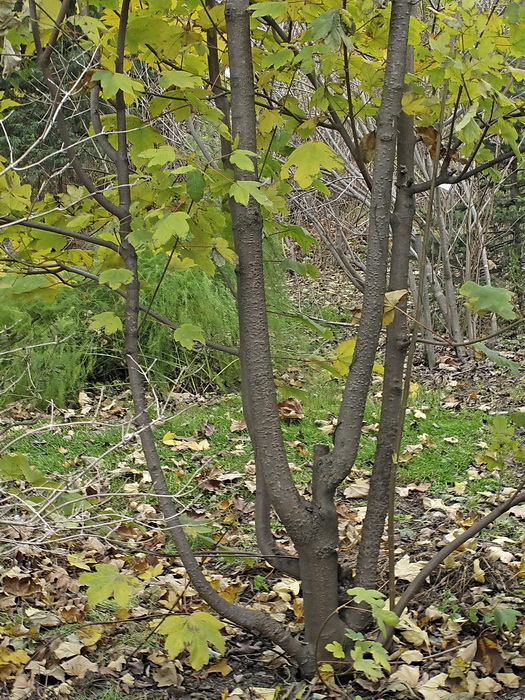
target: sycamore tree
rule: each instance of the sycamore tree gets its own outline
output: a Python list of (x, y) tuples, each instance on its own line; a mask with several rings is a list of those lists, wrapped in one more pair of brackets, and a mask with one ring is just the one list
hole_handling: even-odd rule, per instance
[[(2, 226), (2, 283), (49, 299), (85, 279), (108, 286), (125, 301), (121, 317), (110, 311), (93, 317), (92, 328), (125, 335), (125, 354), (137, 430), (163, 515), (194, 588), (217, 614), (278, 643), (308, 677), (315, 674), (318, 660), (349, 654), (357, 664), (359, 654), (344, 645), (346, 629), (360, 630), (370, 624), (368, 608), (383, 630), (396, 619), (376, 594), (379, 555), (388, 511), (392, 517), (395, 469), (410, 373), (406, 366), (420, 330), (407, 324), (408, 273), (416, 203), (425, 195), (430, 218), (437, 186), (460, 183), (485, 173), (497, 178), (499, 164), (522, 154), (518, 130), (524, 114), (522, 95), (525, 11), (520, 3), (449, 2), (438, 8), (429, 3), (321, 0), (317, 2), (225, 0), (119, 0), (75, 4), (67, 0), (29, 0), (27, 13), (5, 0), (3, 25), (5, 90), (0, 106), (5, 143), (0, 176), (0, 222)], [(201, 343), (240, 356), (243, 406), (256, 458), (256, 535), (261, 555), (277, 570), (301, 580), (305, 623), (304, 636), (298, 639), (268, 614), (229, 602), (210, 586), (180, 524), (178, 509), (170, 497), (154, 438), (145, 390), (146, 376), (139, 349), (141, 319), (145, 313), (173, 328), (175, 341), (196, 350)], [(326, 176), (352, 166), (369, 192), (370, 209), (362, 309), (357, 333), (337, 348), (333, 371), (347, 377), (331, 451), (319, 446), (314, 453), (310, 499), (300, 494), (292, 480), (279, 423), (266, 309), (262, 245), (264, 236), (287, 237), (308, 248), (312, 237), (287, 216), (287, 196), (292, 184), (329, 196)], [(204, 337), (197, 318), (179, 327), (158, 314), (142, 283), (141, 258), (158, 255), (172, 272), (198, 266), (211, 276), (227, 261), (236, 264), (240, 348), (225, 348)], [(359, 444), (365, 404), (374, 370), (384, 374), (381, 417), (367, 509), (357, 560), (351, 568), (339, 557), (336, 492), (353, 468)], [(10, 125), (23, 117), (25, 96), (14, 67), (33, 73), (46, 114), (31, 142), (20, 153), (9, 140)], [(451, 551), (525, 496), (519, 491), (431, 560), (393, 609), (399, 614), (425, 578)], [(494, 312), (511, 321), (515, 316), (507, 292), (474, 285), (463, 291), (473, 312)], [(414, 173), (414, 152), (423, 132), (434, 166), (427, 180)], [(27, 174), (58, 155), (66, 159), (49, 172), (50, 187), (32, 188)], [(294, 557), (278, 548), (270, 524), (275, 513), (296, 548)], [(377, 347), (386, 325), (386, 354), (383, 367), (377, 363)], [(174, 137), (170, 124), (189, 133), (185, 148)], [(365, 141), (357, 119), (371, 125)], [(312, 267), (293, 262), (293, 270), (309, 273)], [(421, 303), (415, 297), (411, 313), (417, 317)], [(337, 150), (322, 137), (326, 131), (337, 144)], [(58, 176), (67, 186), (50, 186)]]

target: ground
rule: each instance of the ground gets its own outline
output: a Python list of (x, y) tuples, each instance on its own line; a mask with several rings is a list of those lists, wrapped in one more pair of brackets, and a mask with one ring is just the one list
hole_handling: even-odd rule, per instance
[[(214, 632), (214, 619), (195, 593), (163, 529), (138, 441), (129, 437), (129, 395), (86, 391), (69, 407), (53, 414), (19, 403), (4, 410), (0, 466), (6, 481), (1, 504), (2, 566), (0, 672), (3, 696), (12, 700), (51, 698), (58, 700), (162, 700), (170, 698), (246, 698), (278, 700), (300, 698), (391, 698), (521, 700), (525, 697), (525, 566), (524, 505), (517, 506), (445, 560), (413, 599), (396, 632), (390, 652), (388, 673), (352, 673), (343, 679), (307, 684), (279, 649), (229, 624)], [(396, 578), (398, 594), (440, 548), (524, 484), (523, 412), (525, 400), (521, 385), (510, 371), (476, 357), (463, 364), (443, 349), (431, 371), (418, 356), (399, 469), (395, 523)], [(179, 392), (167, 397), (151, 395), (152, 406), (164, 403), (165, 413), (156, 430), (169, 485), (184, 513), (184, 523), (208, 577), (225, 598), (268, 611), (292, 631), (301, 634), (302, 602), (300, 584), (279, 575), (257, 558), (253, 537), (254, 465), (237, 394), (195, 396)], [(312, 446), (318, 441), (330, 444), (341, 383), (327, 377), (311, 389), (300, 363), (280, 368), (279, 386), (303, 389), (307, 396), (282, 405), (283, 429), (295, 480), (308, 496)], [(337, 495), (342, 556), (351, 568), (364, 512), (377, 426), (380, 379), (376, 379), (364, 420), (362, 445), (356, 467)], [(160, 625), (167, 615), (190, 627), (176, 633), (190, 635), (176, 654), (169, 655), (169, 635)], [(525, 365), (520, 339), (501, 344), (500, 350), (509, 360)], [(276, 520), (275, 531), (283, 548), (291, 546)], [(329, 295), (319, 301), (319, 315), (332, 304)], [(387, 591), (386, 553), (380, 591)]]

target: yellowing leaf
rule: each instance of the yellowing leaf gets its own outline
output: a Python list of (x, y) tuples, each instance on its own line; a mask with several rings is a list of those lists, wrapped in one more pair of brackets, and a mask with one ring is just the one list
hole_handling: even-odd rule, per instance
[(189, 231), (189, 226), (188, 221), (189, 215), (185, 212), (175, 212), (167, 215), (158, 221), (155, 227), (153, 239), (156, 245), (160, 246), (164, 245), (174, 238), (179, 237), (184, 238)]
[(25, 665), (30, 659), (29, 655), (24, 650), (13, 650), (6, 647), (0, 646), (0, 679), (4, 680), (15, 673)]
[(153, 148), (147, 149), (139, 154), (139, 157), (148, 159), (148, 167), (167, 165), (167, 163), (175, 161), (176, 155), (174, 148), (168, 145), (163, 145), (158, 148)]
[(142, 82), (135, 80), (124, 74), (114, 73), (107, 70), (99, 70), (94, 73), (92, 79), (95, 81), (100, 81), (101, 86), (104, 96), (110, 99), (114, 98), (119, 90), (123, 92), (125, 101), (130, 105), (144, 90), (144, 86)]
[(230, 156), (230, 161), (236, 166), (240, 169), (251, 172), (255, 172), (255, 164), (254, 160), (255, 154), (251, 151), (240, 149), (236, 149)]
[(103, 626), (99, 625), (89, 625), (79, 629), (76, 634), (81, 638), (84, 646), (89, 647), (94, 646), (104, 635), (106, 631)]
[(215, 664), (207, 668), (207, 673), (220, 673), (224, 677), (230, 674), (234, 670), (227, 662), (225, 658), (222, 658)]
[(166, 635), (165, 649), (175, 659), (184, 649), (188, 649), (190, 665), (196, 670), (200, 670), (209, 660), (210, 655), (209, 644), (213, 646), (222, 654), (225, 650), (225, 643), (220, 631), (225, 625), (209, 613), (199, 611), (188, 615), (175, 615), (167, 617), (158, 627), (157, 632), (162, 635)]
[(88, 601), (90, 605), (95, 605), (112, 597), (122, 607), (127, 607), (132, 598), (141, 587), (142, 585), (138, 579), (125, 574), (120, 573), (117, 567), (111, 564), (99, 564), (95, 566), (97, 572), (82, 574), (79, 578), (80, 583), (88, 586), (87, 592)]
[(335, 169), (340, 171), (343, 167), (343, 161), (327, 144), (317, 141), (311, 141), (301, 145), (295, 149), (285, 162), (281, 171), (281, 178), (284, 179), (288, 178), (292, 167), (296, 167), (294, 178), (301, 187), (305, 189), (311, 186), (312, 182), (319, 174), (322, 168), (329, 170)]
[(481, 567), (479, 559), (475, 559), (473, 565), (473, 576), (474, 580), (482, 584), (485, 580), (485, 574), (482, 568)]
[(385, 293), (383, 318), (382, 321), (384, 326), (388, 325), (393, 321), (396, 308), (400, 301), (406, 298), (409, 290), (404, 289), (400, 290), (396, 290)]

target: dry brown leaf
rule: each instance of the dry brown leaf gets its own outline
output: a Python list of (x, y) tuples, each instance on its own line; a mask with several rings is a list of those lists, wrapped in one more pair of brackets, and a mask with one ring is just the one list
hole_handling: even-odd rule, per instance
[(517, 689), (520, 687), (520, 677), (513, 673), (496, 673), (496, 677), (497, 681), (501, 683), (506, 687)]
[(247, 425), (245, 420), (246, 419), (242, 418), (238, 420), (233, 420), (230, 427), (230, 431), (233, 432), (239, 432), (247, 429)]
[(71, 634), (53, 650), (54, 655), (59, 659), (67, 658), (79, 655), (84, 645), (76, 634)]
[(86, 657), (81, 655), (78, 655), (59, 665), (64, 669), (64, 671), (72, 676), (79, 678), (83, 678), (88, 671), (98, 672), (98, 666)]
[(3, 591), (10, 595), (24, 597), (32, 596), (41, 588), (40, 584), (33, 579), (30, 575), (25, 573), (18, 567), (14, 567), (5, 573), (1, 580)]
[(27, 608), (25, 612), (32, 625), (41, 625), (47, 627), (55, 627), (61, 624), (60, 618), (54, 613), (44, 610), (32, 608)]
[(408, 554), (405, 554), (395, 565), (395, 576), (400, 579), (411, 581), (414, 579), (421, 570), (425, 564), (424, 562), (411, 562)]
[(289, 420), (294, 419), (303, 419), (304, 415), (303, 408), (301, 403), (297, 398), (291, 397), (281, 402), (277, 403), (279, 415), (281, 418)]
[(404, 651), (400, 654), (400, 658), (407, 664), (417, 663), (423, 661), (424, 657), (422, 653), (417, 650), (408, 650)]
[(367, 496), (369, 492), (370, 485), (368, 481), (357, 479), (354, 483), (349, 486), (343, 491), (343, 495), (348, 498), (351, 499), (355, 498), (359, 499)]
[(502, 686), (495, 680), (489, 677), (481, 678), (477, 683), (476, 690), (477, 693), (482, 695), (490, 693), (495, 694), (502, 690)]
[(509, 509), (508, 513), (512, 514), (520, 518), (521, 518), (525, 519), (525, 504), (515, 506), (510, 509)]
[(406, 684), (409, 688), (414, 689), (419, 681), (420, 675), (420, 671), (419, 667), (406, 664), (402, 664), (395, 672), (390, 675), (389, 680), (392, 681), (396, 680)]
[(487, 673), (488, 674), (494, 674), (499, 672), (504, 665), (504, 660), (499, 650), (496, 638), (493, 635), (487, 634), (479, 637), (477, 641), (477, 648), (474, 660), (482, 665)]
[(368, 163), (373, 161), (374, 159), (376, 143), (376, 131), (374, 130), (364, 135), (360, 141), (358, 146), (360, 155), (364, 163)]
[(415, 131), (419, 135), (429, 152), (431, 159), (434, 160), (436, 153), (438, 133), (434, 127), (430, 126), (424, 127), (416, 127)]
[(174, 663), (171, 661), (152, 671), (152, 676), (159, 687), (177, 687), (182, 685), (183, 679), (182, 675), (178, 671)]

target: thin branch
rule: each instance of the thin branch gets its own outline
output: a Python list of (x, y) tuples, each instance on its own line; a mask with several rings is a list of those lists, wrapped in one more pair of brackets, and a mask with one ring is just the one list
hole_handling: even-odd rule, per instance
[(108, 248), (116, 252), (119, 250), (118, 245), (112, 242), (91, 235), (75, 232), (55, 226), (41, 223), (26, 219), (18, 219), (8, 216), (0, 216), (0, 226), (4, 223), (10, 226), (18, 225), (38, 230), (42, 230), (95, 245)]

